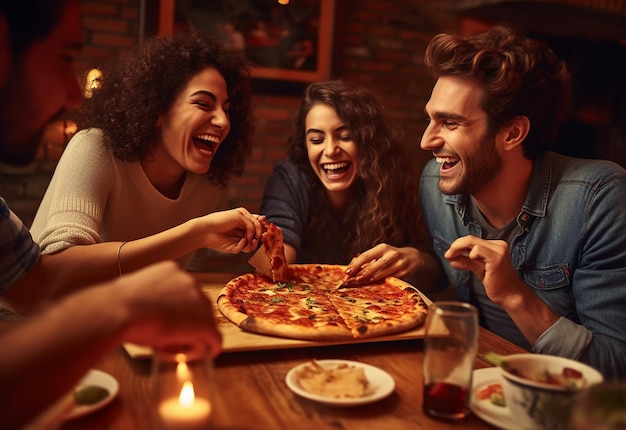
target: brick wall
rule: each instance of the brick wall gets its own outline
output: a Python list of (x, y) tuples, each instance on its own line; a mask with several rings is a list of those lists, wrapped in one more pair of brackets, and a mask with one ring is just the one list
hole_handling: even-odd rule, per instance
[[(336, 0), (332, 77), (348, 79), (365, 84), (381, 97), (385, 104), (406, 131), (406, 143), (414, 158), (417, 171), (429, 156), (418, 149), (419, 139), (424, 126), (423, 107), (432, 85), (423, 69), (421, 60), (426, 44), (433, 34), (445, 30), (454, 30), (455, 20), (446, 10), (447, 0)], [(272, 91), (273, 82), (261, 82), (253, 101), (256, 130), (255, 146), (251, 157), (247, 162), (244, 177), (233, 179), (230, 198), (232, 207), (243, 205), (253, 211), (258, 211), (264, 185), (275, 161), (283, 157), (287, 138), (291, 132), (303, 85), (292, 85), (287, 92), (277, 82), (276, 91)], [(126, 52), (139, 41), (140, 15), (139, 0), (83, 0), (85, 46), (77, 65), (77, 71), (80, 77), (89, 69)], [(48, 129), (36, 162), (24, 168), (0, 166), (0, 194), (28, 226), (31, 222), (63, 149), (64, 139), (62, 124), (55, 124)], [(147, 0), (148, 8), (154, 8), (157, 0)], [(148, 21), (155, 16), (155, 9), (149, 9)], [(145, 26), (150, 32), (150, 21)]]
[[(484, 24), (461, 19), (451, 11), (463, 4), (476, 3), (472, 0), (335, 0), (335, 18), (332, 63), (332, 77), (350, 80), (366, 85), (380, 97), (392, 115), (403, 127), (406, 134), (405, 143), (414, 162), (414, 171), (406, 173), (416, 175), (430, 155), (419, 149), (419, 140), (425, 126), (423, 107), (429, 96), (432, 84), (423, 67), (422, 58), (426, 45), (433, 35), (443, 31), (473, 31)], [(290, 134), (304, 84), (282, 83), (264, 80), (255, 80), (257, 90), (253, 102), (256, 125), (255, 146), (243, 176), (232, 181), (230, 200), (232, 206), (243, 206), (258, 212), (264, 185), (275, 161), (283, 157), (287, 138)], [(85, 44), (77, 69), (79, 76), (91, 68), (123, 54), (140, 41), (140, 0), (83, 0)], [(0, 194), (28, 226), (31, 222), (64, 146), (63, 124), (55, 124), (48, 129), (36, 162), (24, 168), (14, 168), (0, 165)], [(156, 26), (158, 0), (147, 0), (146, 31), (149, 35)], [(560, 0), (579, 6), (582, 1), (589, 8), (602, 1), (582, 0)], [(610, 12), (623, 16), (624, 10)]]

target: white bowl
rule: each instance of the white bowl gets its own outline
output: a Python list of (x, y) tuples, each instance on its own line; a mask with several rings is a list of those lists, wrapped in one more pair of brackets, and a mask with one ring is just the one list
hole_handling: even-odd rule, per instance
[[(526, 353), (510, 355), (505, 357), (508, 366), (508, 371), (500, 367), (503, 384), (504, 395), (506, 403), (515, 422), (522, 429), (567, 429), (570, 415), (570, 406), (578, 392), (603, 381), (603, 376), (599, 371), (587, 365), (574, 360), (556, 356), (540, 354)], [(565, 367), (581, 372), (585, 381), (583, 387), (571, 388), (532, 380), (513, 374), (509, 370), (515, 369), (523, 375), (535, 375), (546, 371), (552, 374), (561, 374)]]

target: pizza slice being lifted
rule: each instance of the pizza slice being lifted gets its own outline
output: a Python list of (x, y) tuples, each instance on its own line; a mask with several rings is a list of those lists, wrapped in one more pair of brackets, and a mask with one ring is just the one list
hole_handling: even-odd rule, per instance
[(284, 249), (283, 237), (281, 229), (274, 224), (263, 220), (261, 223), (264, 231), (261, 237), (262, 241), (261, 246), (248, 262), (260, 273), (265, 275), (275, 282), (284, 282), (288, 281), (288, 269)]
[(224, 316), (243, 330), (256, 333), (296, 339), (325, 340), (361, 339), (393, 334), (421, 325), (426, 318), (427, 307), (418, 290), (400, 279), (389, 277), (377, 282), (357, 281), (346, 276), (345, 266), (314, 264), (287, 264), (281, 228), (271, 223), (261, 220), (263, 228), (262, 245), (248, 262), (257, 269), (257, 273), (248, 273), (232, 279), (222, 290), (217, 300), (218, 307)]

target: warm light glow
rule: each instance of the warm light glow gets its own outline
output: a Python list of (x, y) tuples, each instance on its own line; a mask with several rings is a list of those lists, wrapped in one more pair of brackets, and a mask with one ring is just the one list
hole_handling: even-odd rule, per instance
[(286, 5), (289, 4), (289, 0), (278, 0), (278, 3), (282, 5)]
[(163, 422), (165, 428), (172, 429), (200, 430), (207, 428), (209, 418), (211, 414), (212, 407), (207, 398), (199, 397), (195, 398), (194, 388), (191, 382), (187, 380), (184, 384), (178, 397), (172, 397), (165, 400), (159, 405), (159, 415)]
[(46, 145), (66, 145), (72, 137), (77, 132), (77, 123), (68, 119), (60, 119), (58, 120), (52, 121), (45, 127), (43, 136), (42, 137), (42, 141), (46, 143)]
[(191, 406), (194, 404), (195, 396), (193, 385), (190, 381), (186, 381), (183, 385), (179, 397), (179, 402), (182, 407), (186, 408)]
[(63, 123), (64, 131), (63, 129), (65, 141), (67, 143), (76, 132), (77, 130), (77, 123), (71, 120), (64, 120)]
[(191, 374), (189, 369), (186, 363), (184, 362), (179, 362), (177, 365), (176, 373), (177, 375), (178, 381), (187, 381), (191, 379)]
[(102, 76), (102, 72), (96, 68), (92, 68), (87, 74), (86, 78), (86, 82), (84, 90), (84, 98), (91, 98), (93, 94), (93, 90), (99, 88), (101, 82)]

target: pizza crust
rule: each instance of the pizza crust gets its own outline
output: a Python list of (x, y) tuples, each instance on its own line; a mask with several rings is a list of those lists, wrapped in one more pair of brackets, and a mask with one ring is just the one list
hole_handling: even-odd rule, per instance
[(221, 292), (217, 299), (217, 304), (219, 309), (225, 317), (238, 326), (242, 326), (241, 325), (249, 316), (241, 312), (227, 297), (232, 297), (233, 291), (236, 287), (236, 284), (231, 284), (229, 283)]
[(264, 244), (262, 244), (259, 248), (248, 261), (249, 264), (255, 268), (257, 272), (266, 276), (270, 278), (273, 278), (271, 263), (270, 257), (269, 257)]
[(344, 276), (344, 266), (311, 265), (290, 265), (288, 275), (293, 282), (275, 282), (257, 273), (249, 273), (233, 279), (224, 287), (217, 300), (218, 307), (224, 316), (244, 331), (294, 339), (315, 340), (339, 340), (367, 338), (392, 334), (408, 330), (424, 322), (428, 310), (418, 291), (408, 283), (396, 278), (389, 277), (380, 283), (351, 288), (337, 288), (337, 280)]
[(239, 326), (242, 330), (250, 332), (294, 339), (335, 341), (352, 339), (353, 337), (350, 331), (343, 327), (332, 325), (325, 325), (322, 330), (318, 327), (301, 327), (293, 324), (272, 322), (268, 320), (252, 316), (245, 318)]

